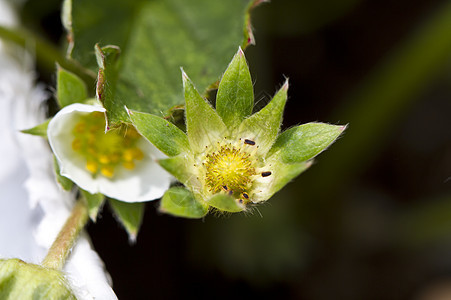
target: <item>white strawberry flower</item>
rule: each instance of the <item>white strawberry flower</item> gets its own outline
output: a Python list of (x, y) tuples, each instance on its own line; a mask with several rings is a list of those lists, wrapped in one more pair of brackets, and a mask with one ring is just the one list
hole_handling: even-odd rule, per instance
[(104, 107), (77, 103), (65, 107), (56, 114), (50, 122), (47, 130), (47, 134), (50, 145), (59, 163), (61, 175), (70, 179), (81, 188), (93, 194), (100, 193), (112, 198), (126, 202), (142, 202), (160, 198), (169, 187), (171, 177), (155, 160), (167, 157), (138, 133), (133, 126), (125, 126), (105, 132), (105, 126)]

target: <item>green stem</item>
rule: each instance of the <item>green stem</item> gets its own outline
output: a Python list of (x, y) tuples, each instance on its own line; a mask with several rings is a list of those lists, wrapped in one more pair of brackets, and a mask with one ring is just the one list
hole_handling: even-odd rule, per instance
[(88, 210), (86, 202), (82, 199), (75, 204), (72, 210), (71, 214), (52, 245), (42, 263), (42, 266), (58, 270), (62, 269), (69, 254), (80, 232), (84, 227), (88, 220)]
[(55, 69), (55, 62), (65, 69), (81, 77), (87, 84), (92, 85), (96, 77), (95, 73), (83, 67), (74, 61), (66, 59), (59, 49), (50, 43), (23, 29), (14, 29), (0, 26), (0, 38), (14, 43), (24, 48), (28, 48), (33, 45), (37, 61), (42, 67), (52, 71)]

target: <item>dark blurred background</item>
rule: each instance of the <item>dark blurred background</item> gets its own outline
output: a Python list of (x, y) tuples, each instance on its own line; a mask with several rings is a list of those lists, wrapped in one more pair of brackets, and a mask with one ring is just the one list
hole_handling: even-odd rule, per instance
[[(260, 104), (267, 102), (287, 76), (290, 81), (289, 98), (283, 128), (312, 121), (350, 125), (344, 135), (327, 151), (318, 156), (313, 166), (251, 215), (242, 214), (220, 217), (209, 215), (203, 220), (186, 220), (157, 213), (157, 201), (147, 204), (143, 225), (135, 245), (129, 245), (127, 236), (105, 207), (98, 224), (89, 224), (88, 231), (114, 282), (114, 289), (120, 299), (242, 298), (277, 299), (409, 299), (428, 300), (451, 299), (451, 1), (390, 0), (275, 0), (257, 7), (252, 16), (257, 44), (245, 50), (255, 85), (255, 95)], [(29, 26), (59, 44), (63, 34), (59, 19), (59, 1), (31, 1), (24, 6), (23, 15)], [(54, 86), (54, 74), (41, 69), (40, 79)]]

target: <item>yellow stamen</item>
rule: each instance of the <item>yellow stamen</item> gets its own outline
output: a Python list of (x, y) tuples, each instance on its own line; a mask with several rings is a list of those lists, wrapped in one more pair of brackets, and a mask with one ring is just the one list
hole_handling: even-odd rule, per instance
[(133, 161), (134, 156), (133, 153), (133, 149), (132, 149), (128, 148), (130, 149), (125, 149), (123, 154), (123, 158), (124, 160), (130, 162), (128, 161)]
[(135, 168), (135, 163), (132, 161), (128, 162), (123, 162), (122, 164), (126, 169), (131, 170)]
[(98, 169), (98, 165), (97, 162), (90, 160), (88, 160), (86, 164), (86, 169), (93, 174), (97, 173)]
[(112, 178), (116, 172), (116, 167), (121, 167), (130, 170), (134, 169), (136, 161), (144, 159), (144, 154), (137, 145), (141, 136), (133, 126), (124, 126), (108, 132), (104, 133), (105, 123), (105, 118), (103, 113), (99, 112), (94, 112), (89, 114), (82, 116), (80, 121), (74, 126), (72, 132), (74, 136), (72, 143), (72, 149), (76, 152), (80, 153), (86, 160), (85, 168), (93, 175), (98, 175), (99, 173), (105, 177)]
[(108, 165), (104, 166), (102, 166), (100, 171), (102, 174), (103, 175), (109, 178), (113, 177), (114, 173), (114, 168), (112, 166)]
[(140, 150), (142, 149), (137, 148), (133, 148), (133, 158), (137, 160), (142, 160), (144, 156), (144, 153)]
[(111, 162), (110, 156), (109, 156), (105, 154), (100, 154), (99, 157), (99, 162), (102, 164), (107, 164)]
[(214, 193), (220, 192), (222, 190), (226, 187), (229, 193), (242, 193), (247, 191), (251, 184), (251, 176), (255, 175), (254, 163), (249, 154), (241, 151), (231, 145), (223, 146), (217, 151), (207, 155), (204, 165), (206, 173), (206, 183), (210, 191)]
[(110, 154), (109, 158), (111, 162), (111, 163), (115, 164), (119, 162), (121, 157), (120, 156), (118, 153), (115, 153), (111, 155)]
[(85, 122), (81, 122), (79, 123), (75, 126), (74, 131), (76, 133), (83, 133), (86, 129), (86, 124)]
[(80, 150), (82, 145), (82, 141), (78, 138), (75, 138), (72, 143), (72, 149), (76, 151)]

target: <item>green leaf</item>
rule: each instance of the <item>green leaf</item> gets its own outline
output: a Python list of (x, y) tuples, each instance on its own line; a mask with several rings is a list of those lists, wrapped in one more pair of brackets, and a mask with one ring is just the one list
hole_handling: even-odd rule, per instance
[(206, 146), (211, 144), (212, 141), (220, 140), (221, 136), (227, 135), (227, 129), (220, 117), (208, 102), (199, 95), (193, 84), (186, 74), (182, 72), (186, 106), (186, 117), (187, 133), (191, 148), (194, 152), (200, 152), (204, 151)]
[(166, 191), (161, 201), (160, 208), (161, 211), (175, 216), (189, 218), (201, 218), (205, 216), (208, 212), (208, 205), (201, 203), (195, 199), (194, 195), (188, 190), (184, 188), (177, 187), (173, 187)]
[(248, 116), (252, 113), (254, 101), (253, 88), (249, 69), (243, 52), (240, 47), (224, 74), (220, 82), (217, 94), (216, 103), (216, 110), (228, 128), (235, 128)]
[(240, 212), (244, 210), (243, 206), (239, 204), (237, 200), (230, 196), (225, 194), (216, 194), (207, 201), (207, 203), (213, 207), (214, 207), (221, 211), (232, 212)]
[(282, 133), (278, 138), (268, 154), (269, 157), (275, 155), (285, 163), (297, 163), (306, 161), (314, 157), (323, 151), (335, 141), (338, 137), (346, 128), (346, 126), (340, 126), (321, 123), (309, 123), (294, 127)]
[(133, 110), (166, 116), (170, 108), (183, 103), (183, 97), (178, 70), (181, 65), (189, 72), (202, 93), (212, 84), (217, 81), (238, 45), (246, 46), (253, 42), (249, 17), (249, 11), (254, 5), (254, 1), (234, 0), (223, 1), (195, 0), (188, 1), (180, 0), (129, 1), (113, 0), (80, 0), (73, 3), (72, 27), (69, 32), (74, 34), (73, 57), (94, 69), (93, 58), (89, 56), (93, 45), (99, 41), (104, 45), (109, 44), (118, 45), (123, 51), (120, 77), (114, 98), (108, 99), (104, 102), (105, 108), (110, 112), (109, 123), (127, 122), (128, 118), (123, 109), (124, 105)]
[(48, 269), (35, 264), (28, 264), (19, 259), (7, 259), (9, 260), (0, 259), (0, 299), (68, 299), (77, 300), (70, 288), (69, 284), (60, 271), (52, 269)]
[(88, 94), (86, 85), (84, 81), (76, 75), (58, 66), (57, 75), (57, 100), (61, 108), (62, 107), (88, 99)]
[(47, 138), (47, 131), (48, 125), (51, 119), (49, 119), (34, 127), (29, 129), (21, 130), (22, 133), (24, 133), (39, 136)]
[[(120, 49), (116, 46), (108, 46), (101, 48), (97, 43), (95, 46), (95, 50), (97, 61), (99, 68), (97, 80), (96, 91), (97, 98), (104, 105), (110, 101), (114, 101), (115, 97), (116, 88), (116, 84), (118, 76), (118, 71), (117, 64), (120, 54)], [(116, 112), (106, 111), (108, 120), (113, 117)], [(125, 113), (126, 111), (124, 107), (120, 109)]]
[(194, 161), (189, 160), (186, 155), (182, 155), (178, 156), (172, 157), (164, 159), (158, 161), (161, 166), (178, 180), (182, 183), (186, 185), (191, 181), (193, 181), (193, 173), (188, 171), (194, 168)]
[(139, 229), (141, 225), (144, 213), (145, 207), (144, 203), (128, 203), (116, 200), (109, 198), (109, 202), (116, 216), (119, 220), (126, 230), (129, 236), (130, 242), (135, 242)]
[(268, 152), (275, 141), (280, 130), (284, 108), (287, 99), (288, 79), (280, 90), (276, 94), (273, 98), (265, 107), (242, 122), (239, 128), (239, 131), (243, 138), (247, 138), (255, 141), (259, 146), (259, 150), (264, 156)]
[(69, 42), (68, 49), (68, 53), (71, 57), (92, 70), (97, 71), (96, 59), (92, 51), (93, 46), (101, 41), (103, 45), (118, 45), (121, 49), (125, 49), (129, 35), (133, 27), (136, 16), (140, 7), (144, 1), (140, 0), (131, 0), (127, 1), (117, 0), (98, 0), (94, 1), (88, 0), (78, 0), (73, 2), (72, 0), (65, 0), (63, 5), (62, 16), (63, 24), (68, 33), (68, 38)]
[(53, 165), (57, 181), (61, 186), (64, 190), (69, 191), (71, 190), (73, 186), (73, 182), (68, 178), (64, 176), (61, 175), (60, 168), (58, 161), (55, 155), (54, 157), (53, 155), (54, 161)]
[(155, 115), (133, 111), (129, 111), (129, 115), (130, 119), (138, 131), (142, 135), (147, 139), (161, 151), (169, 156), (176, 156), (182, 152), (186, 152), (190, 149), (187, 135), (176, 126), (168, 121)]
[(90, 217), (90, 219), (94, 222), (96, 221), (98, 213), (100, 208), (103, 204), (105, 199), (104, 195), (99, 193), (95, 194), (92, 194), (80, 188), (80, 190), (88, 205), (88, 213)]

